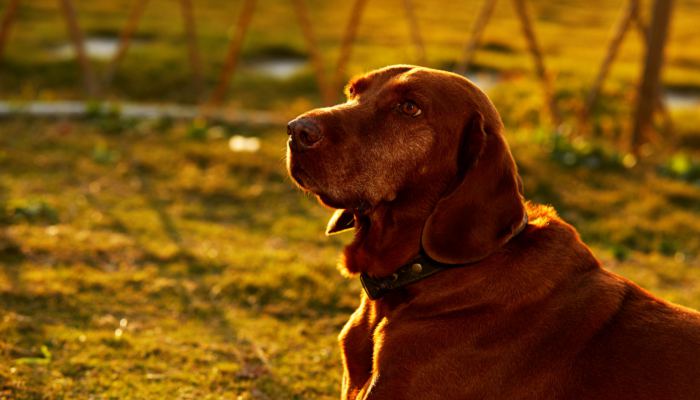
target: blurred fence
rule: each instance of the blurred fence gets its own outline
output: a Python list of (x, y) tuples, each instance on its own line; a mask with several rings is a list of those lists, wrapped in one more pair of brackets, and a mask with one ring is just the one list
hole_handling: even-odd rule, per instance
[[(643, 64), (643, 72), (639, 80), (629, 148), (635, 155), (653, 132), (655, 114), (664, 118), (664, 133), (669, 133), (672, 124), (660, 90), (660, 81), (664, 51), (674, 0), (653, 0), (651, 4), (651, 20), (648, 25), (642, 20), (640, 9), (643, 4), (640, 0), (624, 0), (620, 17), (614, 27), (606, 55), (602, 61), (598, 73), (576, 122), (576, 133), (585, 131), (594, 105), (627, 32), (634, 26), (645, 42), (646, 52), (639, 62)], [(201, 59), (197, 41), (197, 31), (194, 16), (194, 2), (190, 0), (177, 0), (181, 9), (191, 74), (193, 96), (200, 100), (202, 113), (210, 113), (225, 102), (228, 85), (236, 71), (240, 53), (256, 8), (256, 0), (243, 0), (218, 80), (208, 97), (204, 96)], [(359, 26), (362, 22), (363, 11), (367, 6), (368, 0), (353, 0), (348, 19), (340, 45), (340, 54), (330, 78), (325, 75), (327, 69), (318, 44), (305, 0), (291, 0), (290, 5), (294, 10), (307, 48), (321, 98), (326, 105), (338, 100), (337, 95), (344, 80)], [(95, 74), (86, 54), (83, 34), (77, 21), (76, 10), (72, 0), (57, 0), (57, 6), (61, 10), (82, 75), (85, 94), (92, 99), (98, 99), (108, 90), (115, 72), (128, 50), (133, 37), (149, 0), (135, 0), (132, 4), (127, 20), (121, 32), (117, 49), (100, 80)], [(534, 71), (543, 91), (548, 117), (554, 127), (559, 127), (562, 121), (555, 97), (553, 83), (537, 39), (536, 31), (525, 0), (510, 0), (521, 27), (521, 33), (533, 61)], [(497, 0), (484, 0), (469, 33), (468, 39), (455, 69), (456, 73), (465, 74), (472, 62), (484, 31), (493, 13)], [(411, 41), (416, 49), (418, 63), (425, 63), (425, 47), (412, 0), (402, 0), (403, 13), (409, 25)], [(19, 8), (22, 0), (9, 0), (0, 23), (0, 62)]]

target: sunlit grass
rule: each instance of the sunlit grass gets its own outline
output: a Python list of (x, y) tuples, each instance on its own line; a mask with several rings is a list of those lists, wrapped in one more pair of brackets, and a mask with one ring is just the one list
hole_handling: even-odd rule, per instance
[[(188, 125), (178, 125), (168, 132), (148, 131), (140, 133), (105, 134), (96, 129), (97, 122), (52, 124), (13, 121), (2, 123), (2, 147), (11, 150), (2, 161), (2, 204), (0, 302), (3, 312), (1, 340), (3, 389), (10, 396), (29, 398), (46, 396), (189, 397), (201, 398), (262, 391), (276, 398), (334, 393), (337, 387), (335, 334), (354, 302), (357, 284), (340, 279), (335, 269), (338, 241), (326, 241), (322, 234), (326, 212), (295, 191), (285, 178), (280, 153), (284, 143), (280, 128), (261, 131), (243, 127), (229, 128), (227, 132), (262, 137), (262, 148), (257, 154), (231, 153), (225, 138), (197, 140), (187, 137)], [(120, 156), (105, 159), (94, 151), (97, 145)]]
[[(355, 305), (360, 288), (357, 281), (342, 278), (334, 266), (344, 237), (329, 239), (322, 235), (328, 212), (292, 187), (285, 173), (282, 158), (285, 136), (283, 127), (204, 126), (204, 136), (190, 136), (191, 123), (166, 124), (131, 121), (124, 131), (102, 130), (99, 118), (83, 122), (46, 122), (11, 120), (0, 123), (0, 146), (5, 149), (0, 162), (0, 309), (0, 372), (3, 394), (15, 398), (111, 396), (121, 398), (215, 398), (240, 394), (244, 398), (335, 398), (339, 388), (340, 368), (335, 336)], [(575, 224), (607, 265), (666, 298), (688, 306), (700, 307), (699, 239), (700, 187), (662, 174), (654, 165), (629, 170), (622, 166), (586, 162), (567, 165), (557, 152), (573, 152), (576, 157), (607, 157), (579, 143), (573, 147), (555, 147), (549, 134), (511, 128), (509, 135), (530, 199), (555, 205), (563, 217)], [(233, 134), (259, 138), (261, 147), (257, 153), (231, 152), (227, 138)], [(112, 152), (119, 156), (103, 157), (101, 152)]]

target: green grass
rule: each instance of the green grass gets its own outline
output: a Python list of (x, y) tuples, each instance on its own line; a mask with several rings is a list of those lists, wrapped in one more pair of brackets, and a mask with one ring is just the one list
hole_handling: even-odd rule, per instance
[[(90, 394), (119, 398), (200, 398), (263, 392), (274, 398), (306, 398), (335, 392), (337, 383), (335, 334), (352, 308), (358, 285), (339, 279), (334, 266), (339, 242), (329, 242), (322, 236), (325, 212), (292, 188), (284, 174), (281, 156), (284, 140), (281, 128), (262, 131), (244, 127), (231, 128), (231, 132), (262, 136), (263, 146), (259, 154), (231, 153), (224, 138), (198, 142), (187, 138), (188, 126), (178, 125), (163, 133), (147, 127), (118, 134), (104, 134), (95, 123), (39, 123), (31, 121), (11, 121), (0, 124), (3, 153), (0, 180), (2, 199), (0, 305), (4, 317), (0, 323), (1, 373), (4, 392), (12, 397), (86, 397)], [(100, 157), (97, 148), (114, 153), (112, 157)]]
[[(283, 150), (286, 137), (283, 127), (223, 126), (192, 137), (190, 123), (123, 122), (126, 129), (103, 129), (104, 117), (89, 120), (49, 122), (20, 119), (0, 121), (0, 378), (0, 396), (23, 399), (46, 398), (254, 398), (285, 399), (336, 398), (339, 389), (340, 360), (335, 337), (356, 304), (360, 288), (356, 279), (343, 279), (334, 267), (342, 244), (349, 236), (329, 239), (322, 234), (328, 212), (292, 187), (284, 171)], [(555, 205), (563, 217), (574, 223), (608, 267), (629, 277), (663, 297), (691, 307), (700, 307), (700, 187), (661, 174), (653, 165), (630, 170), (611, 164), (562, 164), (559, 152), (574, 152), (577, 157), (592, 157), (585, 144), (561, 148), (545, 133), (520, 128), (508, 134), (522, 172), (529, 199)], [(262, 140), (259, 153), (234, 153), (228, 149), (226, 137), (232, 134), (255, 136)]]

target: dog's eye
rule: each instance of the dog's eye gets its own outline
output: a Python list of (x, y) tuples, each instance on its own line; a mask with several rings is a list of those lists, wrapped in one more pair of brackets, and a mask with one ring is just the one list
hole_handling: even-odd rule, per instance
[(401, 104), (400, 104), (399, 108), (402, 113), (409, 116), (415, 117), (421, 114), (423, 112), (422, 111), (416, 104), (411, 101), (407, 101)]

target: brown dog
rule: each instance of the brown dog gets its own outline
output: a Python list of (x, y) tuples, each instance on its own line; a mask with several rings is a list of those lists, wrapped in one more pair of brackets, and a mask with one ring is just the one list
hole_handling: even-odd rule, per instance
[(344, 368), (342, 399), (700, 399), (700, 314), (660, 300), (629, 281), (603, 269), (572, 227), (560, 219), (551, 208), (524, 202), (517, 169), (504, 138), (501, 119), (487, 96), (469, 81), (452, 73), (411, 66), (390, 66), (354, 79), (347, 87), (348, 102), (332, 107), (313, 110), (289, 123), (288, 168), (291, 175), (301, 187), (316, 194), (324, 204), (338, 209), (328, 227), (328, 233), (355, 227), (354, 241), (344, 250), (344, 264), (348, 273), (360, 273), (365, 290), (361, 303), (340, 334)]

